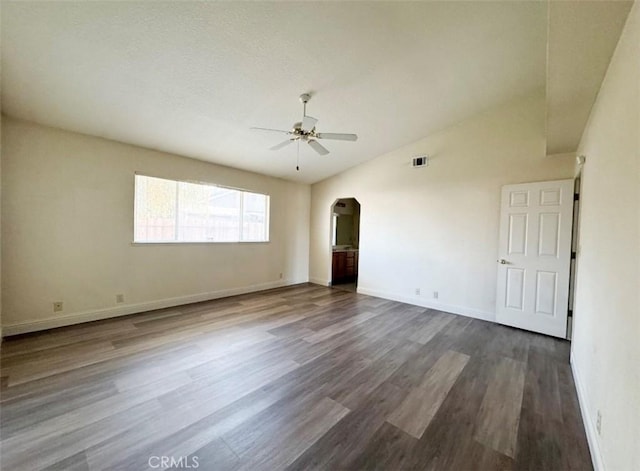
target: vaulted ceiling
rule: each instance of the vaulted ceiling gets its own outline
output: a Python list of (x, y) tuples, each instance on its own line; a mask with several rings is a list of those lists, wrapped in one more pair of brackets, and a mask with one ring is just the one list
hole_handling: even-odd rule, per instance
[[(2, 2), (2, 109), (5, 114), (56, 127), (303, 182), (316, 182), (496, 105), (546, 86), (547, 76), (548, 5), (544, 2), (493, 2), (328, 3), (198, 2)], [(283, 137), (249, 130), (251, 126), (287, 129), (302, 116), (299, 94), (311, 92), (308, 114), (319, 119), (318, 131), (358, 133), (358, 142), (323, 141), (331, 153), (323, 157), (301, 145), (300, 172), (295, 171), (295, 146), (269, 152)]]
[(633, 2), (625, 1), (573, 1), (553, 1), (549, 5), (547, 92), (547, 154), (573, 153), (577, 148), (612, 55)]

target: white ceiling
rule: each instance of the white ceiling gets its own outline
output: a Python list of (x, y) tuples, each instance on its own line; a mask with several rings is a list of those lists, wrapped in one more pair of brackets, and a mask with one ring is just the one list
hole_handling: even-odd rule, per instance
[[(304, 182), (315, 182), (420, 138), (488, 108), (544, 86), (546, 69), (547, 7), (545, 2), (304, 3), (64, 2), (2, 2), (2, 107), (5, 114), (57, 127)], [(274, 153), (265, 149), (281, 141), (282, 136), (249, 131), (250, 125), (287, 129), (302, 116), (298, 94), (309, 91), (314, 93), (307, 113), (319, 119), (319, 132), (357, 132), (358, 142), (323, 141), (332, 153), (321, 157), (305, 146), (301, 147), (301, 172), (295, 172), (295, 145)]]
[(576, 151), (601, 84), (625, 23), (633, 1), (580, 1), (576, 2), (558, 1), (550, 3), (548, 39), (547, 116), (547, 154), (558, 154)]

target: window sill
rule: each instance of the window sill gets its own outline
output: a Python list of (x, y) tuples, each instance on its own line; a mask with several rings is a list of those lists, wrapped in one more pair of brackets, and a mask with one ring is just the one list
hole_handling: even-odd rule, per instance
[(131, 242), (130, 246), (141, 246), (176, 245), (215, 245), (226, 244), (224, 245), (233, 244), (245, 245), (248, 244), (269, 244), (271, 241), (196, 241), (192, 242), (186, 241), (163, 241), (159, 242)]

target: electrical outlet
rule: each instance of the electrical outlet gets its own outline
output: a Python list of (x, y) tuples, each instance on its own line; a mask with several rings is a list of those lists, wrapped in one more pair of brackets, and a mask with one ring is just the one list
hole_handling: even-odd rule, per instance
[(116, 303), (123, 303), (124, 301), (124, 294), (116, 294)]
[(438, 291), (434, 291), (433, 293), (433, 297), (434, 299), (438, 299), (439, 295), (439, 292)]
[(600, 410), (598, 410), (597, 413), (596, 426), (597, 432), (600, 436), (601, 432), (601, 426), (602, 418)]
[(420, 295), (420, 288), (416, 288), (415, 290), (415, 294), (418, 295)]
[(53, 305), (53, 312), (59, 312), (63, 311), (63, 302), (61, 301), (57, 302), (54, 302)]

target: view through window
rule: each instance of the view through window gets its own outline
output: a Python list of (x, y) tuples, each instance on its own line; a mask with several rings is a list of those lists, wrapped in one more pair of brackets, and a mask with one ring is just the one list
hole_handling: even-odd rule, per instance
[(135, 175), (135, 207), (134, 242), (264, 242), (269, 240), (269, 196), (262, 194), (221, 187), (215, 185), (171, 180), (140, 175)]

